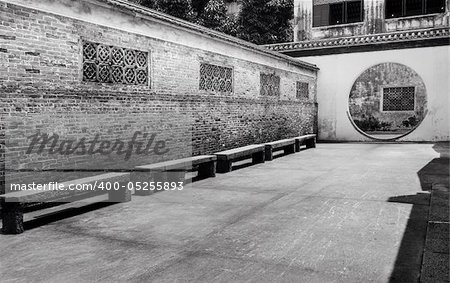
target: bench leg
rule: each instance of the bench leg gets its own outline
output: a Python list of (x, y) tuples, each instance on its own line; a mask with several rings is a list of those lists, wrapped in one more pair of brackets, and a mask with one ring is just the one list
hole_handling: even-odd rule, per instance
[(2, 221), (3, 225), (2, 232), (5, 234), (19, 234), (24, 232), (23, 219), (23, 204), (15, 202), (2, 202)]
[(301, 141), (296, 139), (295, 142), (295, 152), (300, 152), (301, 142)]
[(284, 148), (284, 154), (290, 154), (295, 152), (295, 145), (293, 144), (291, 145), (289, 145)]
[(268, 161), (272, 161), (273, 159), (273, 152), (271, 147), (266, 147), (265, 150), (265, 160)]
[(306, 143), (306, 148), (314, 148), (316, 147), (316, 143), (315, 138), (310, 139), (306, 140), (305, 145)]
[(151, 191), (150, 183), (151, 183), (155, 186), (156, 186), (156, 182), (162, 182), (166, 179), (165, 172), (140, 171), (136, 171), (131, 173), (131, 177), (130, 178), (131, 182), (133, 182), (133, 186), (135, 190), (135, 195), (142, 196), (146, 196), (150, 195), (154, 193), (156, 189), (152, 190)]
[[(180, 171), (162, 171), (154, 172), (156, 171), (139, 172), (141, 171), (132, 172), (131, 176), (131, 180), (135, 189), (135, 195), (143, 196), (147, 196), (160, 191), (164, 191), (164, 183), (180, 182), (184, 183), (185, 179), (185, 171), (184, 170)], [(158, 190), (158, 181), (160, 184), (161, 189)]]
[[(180, 171), (167, 171), (163, 173), (165, 173), (163, 177), (162, 175), (162, 179), (158, 179), (154, 181), (158, 182), (162, 182), (163, 183), (162, 185), (164, 186), (164, 183), (172, 183), (174, 182), (178, 184), (179, 182), (183, 182), (183, 185), (186, 185), (184, 184), (185, 180), (185, 177), (186, 171), (182, 170)], [(159, 191), (161, 190), (156, 190), (156, 192)], [(155, 185), (156, 187), (156, 182)]]
[(263, 151), (259, 152), (257, 152), (252, 154), (252, 162), (253, 164), (264, 163), (265, 161), (265, 152)]
[(199, 165), (198, 174), (199, 177), (202, 178), (215, 177), (216, 173), (216, 162), (214, 161), (210, 161), (212, 162), (203, 163)]
[(141, 186), (143, 182), (151, 182), (152, 180), (152, 172), (139, 171), (135, 171), (131, 173), (130, 177), (130, 181), (132, 182), (134, 190), (134, 194), (140, 196), (145, 196), (149, 195), (153, 193), (154, 192), (150, 191), (148, 186), (147, 186), (144, 191), (144, 188), (139, 188), (138, 185), (140, 182)]
[(220, 173), (227, 173), (232, 171), (232, 162), (229, 160), (218, 160), (217, 163), (217, 172)]
[[(117, 190), (112, 189), (109, 193), (108, 198), (109, 196), (109, 202), (119, 203), (123, 202), (127, 202), (131, 201), (132, 191), (128, 189), (127, 184), (125, 183), (123, 184), (121, 184), (121, 187)], [(122, 186), (124, 186), (126, 187), (122, 188)]]

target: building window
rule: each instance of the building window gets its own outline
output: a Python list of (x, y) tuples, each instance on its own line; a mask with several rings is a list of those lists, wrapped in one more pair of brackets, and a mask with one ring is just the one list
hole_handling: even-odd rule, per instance
[(297, 99), (301, 99), (304, 98), (309, 99), (309, 84), (305, 82), (296, 81), (296, 97)]
[(415, 111), (415, 87), (383, 87), (382, 111)]
[(324, 0), (314, 0), (313, 9), (313, 27), (335, 25), (359, 22), (363, 21), (363, 9), (362, 0), (354, 1), (346, 1)]
[(386, 18), (393, 18), (409, 16), (421, 15), (437, 13), (445, 13), (445, 0), (386, 0), (385, 8)]
[(200, 68), (200, 74), (199, 89), (202, 90), (216, 92), (233, 93), (233, 73), (232, 68), (226, 67), (205, 63), (201, 63)]
[(267, 74), (261, 73), (260, 76), (260, 92), (261, 96), (280, 96), (280, 77), (276, 75), (272, 74)]
[(87, 42), (83, 42), (83, 81), (97, 82), (102, 83), (109, 83), (133, 85), (148, 85), (149, 78), (148, 65), (148, 53), (146, 52), (106, 45), (98, 43)]

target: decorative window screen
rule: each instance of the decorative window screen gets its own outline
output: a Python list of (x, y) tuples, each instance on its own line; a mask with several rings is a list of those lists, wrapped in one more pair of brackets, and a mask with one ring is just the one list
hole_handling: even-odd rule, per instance
[(383, 90), (383, 111), (415, 111), (415, 87), (385, 87)]
[(272, 74), (265, 74), (261, 73), (260, 76), (260, 94), (263, 96), (280, 96), (280, 77), (276, 75)]
[(148, 85), (149, 76), (148, 67), (148, 53), (146, 52), (130, 49), (89, 42), (85, 41), (83, 44), (83, 81), (106, 83), (124, 84), (131, 85)]
[(299, 98), (304, 98), (308, 99), (309, 97), (309, 84), (305, 82), (296, 81), (296, 97)]
[(205, 63), (201, 63), (200, 68), (200, 76), (199, 89), (202, 90), (217, 92), (221, 92), (232, 93), (233, 91), (233, 75), (232, 68), (226, 67), (210, 64)]

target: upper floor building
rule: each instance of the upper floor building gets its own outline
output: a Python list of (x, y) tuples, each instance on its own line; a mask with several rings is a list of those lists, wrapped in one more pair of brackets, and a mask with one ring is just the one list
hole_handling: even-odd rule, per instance
[(412, 30), (436, 28), (449, 26), (449, 12), (450, 0), (294, 0), (294, 41), (300, 41), (353, 36), (394, 32)]

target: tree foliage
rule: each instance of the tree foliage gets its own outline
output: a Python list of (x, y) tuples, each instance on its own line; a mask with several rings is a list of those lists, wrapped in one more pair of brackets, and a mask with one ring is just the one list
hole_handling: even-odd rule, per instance
[(243, 0), (241, 12), (237, 15), (227, 15), (227, 9), (226, 2), (232, 2), (232, 0), (129, 0), (136, 3), (168, 14), (173, 16), (199, 24), (212, 29), (226, 33), (257, 44), (266, 44), (290, 41), (292, 40), (292, 29), (290, 21), (293, 17), (293, 0)]
[(224, 25), (227, 20), (227, 9), (224, 0), (211, 0), (204, 6), (203, 10), (199, 16), (200, 24), (206, 27), (222, 31)]
[(132, 0), (130, 1), (152, 9), (171, 15), (178, 18), (190, 21), (195, 21), (195, 18), (190, 0)]
[(293, 12), (294, 8), (292, 0), (244, 0), (241, 13), (240, 14), (240, 28), (238, 36), (243, 39), (258, 44), (266, 44), (290, 41), (292, 37), (292, 29), (290, 21), (293, 17)]

